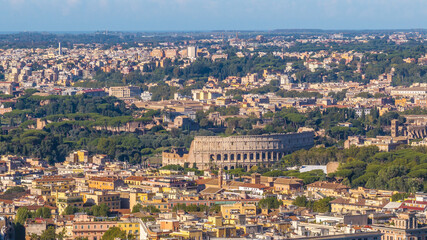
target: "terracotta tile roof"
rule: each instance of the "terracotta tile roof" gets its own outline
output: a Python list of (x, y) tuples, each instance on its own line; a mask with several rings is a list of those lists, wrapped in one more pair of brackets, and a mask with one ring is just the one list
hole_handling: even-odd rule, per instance
[(141, 176), (131, 176), (129, 177), (128, 177), (124, 180), (137, 181), (144, 181), (148, 178)]
[(350, 199), (338, 198), (331, 201), (329, 202), (332, 204), (352, 205), (355, 206), (364, 206), (374, 208), (382, 208), (387, 204), (382, 204), (378, 206), (376, 205), (367, 205), (365, 199), (360, 199), (354, 202), (351, 202)]
[(221, 190), (222, 192), (222, 188), (209, 187), (200, 192), (200, 194), (204, 195), (209, 194), (216, 194), (220, 192)]
[(30, 206), (26, 206), (24, 207), (31, 211), (32, 210), (36, 210), (45, 206), (40, 205), (28, 205)]
[[(210, 180), (203, 183), (206, 185), (218, 185), (218, 179), (216, 178), (212, 178), (214, 179), (210, 179)], [(227, 181), (224, 181), (224, 185), (225, 183)]]
[(424, 207), (418, 207), (404, 206), (399, 207), (402, 209), (406, 209), (416, 211), (422, 211), (426, 210), (426, 207), (422, 208)]
[(197, 179), (196, 182), (197, 185), (203, 185), (210, 182), (211, 181), (215, 179), (213, 178), (205, 178), (203, 179)]
[(244, 186), (245, 183), (241, 182), (233, 181), (232, 180), (229, 184), (230, 187), (235, 187)]
[(303, 182), (303, 180), (302, 179), (294, 178), (277, 178), (274, 182), (274, 184), (282, 184), (286, 185), (297, 184), (302, 184)]
[(262, 189), (266, 189), (268, 187), (262, 184), (245, 183), (243, 183), (239, 186), (243, 187), (254, 188)]
[(55, 181), (72, 181), (73, 179), (74, 178), (69, 178), (62, 176), (45, 176), (39, 179), (33, 180), (36, 182)]
[(418, 204), (427, 205), (427, 201), (417, 201), (409, 200), (405, 200), (404, 203), (409, 203)]
[(0, 199), (0, 202), (2, 202), (6, 204), (13, 204), (13, 201), (11, 200), (4, 199)]
[(349, 187), (344, 185), (340, 183), (330, 182), (322, 181), (318, 181), (313, 183), (312, 183), (307, 186), (308, 187), (322, 188), (327, 189), (331, 189), (335, 190), (342, 189), (349, 189)]
[(95, 181), (111, 182), (114, 182), (116, 179), (109, 177), (91, 177), (90, 180)]

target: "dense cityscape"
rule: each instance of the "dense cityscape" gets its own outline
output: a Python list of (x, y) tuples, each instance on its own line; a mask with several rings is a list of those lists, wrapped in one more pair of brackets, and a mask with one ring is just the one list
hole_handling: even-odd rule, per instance
[(50, 240), (55, 239), (103, 240), (124, 239), (158, 240), (247, 239), (310, 239), (427, 240), (427, 30), (341, 31), (309, 30), (170, 32), (156, 33), (102, 31), (88, 33), (47, 33), (29, 32), (0, 34), (0, 106), (1, 122), (0, 149), (0, 239)]

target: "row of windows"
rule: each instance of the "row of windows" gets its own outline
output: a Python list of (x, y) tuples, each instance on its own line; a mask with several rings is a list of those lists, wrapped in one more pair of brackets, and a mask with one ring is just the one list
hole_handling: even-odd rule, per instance
[[(93, 229), (97, 229), (97, 225), (92, 225), (92, 228), (93, 226), (92, 230)], [(91, 225), (87, 225), (86, 228), (87, 229), (91, 229), (91, 226)], [(81, 225), (80, 229), (86, 229), (83, 227), (85, 227), (85, 225)], [(100, 227), (98, 228), (103, 229), (104, 225), (99, 225)], [(106, 229), (109, 229), (110, 227), (110, 225), (106, 225)], [(75, 229), (78, 229), (78, 227), (76, 224)]]
[(101, 182), (102, 183), (97, 182), (93, 182), (90, 184), (99, 185), (105, 186), (105, 185), (109, 186), (113, 186), (113, 183), (109, 183)]
[(231, 161), (235, 160), (252, 160), (257, 159), (255, 160), (264, 159), (274, 159), (281, 158), (283, 154), (284, 153), (270, 152), (266, 152), (268, 153), (263, 152), (264, 153), (259, 153), (239, 154), (217, 154), (215, 159), (215, 155), (213, 154), (210, 155), (210, 160), (214, 160), (220, 161), (222, 160), (227, 161), (229, 160), (229, 156)]
[[(84, 234), (87, 238), (87, 234), (81, 233), (77, 233), (77, 235), (83, 236)], [(96, 240), (97, 240), (97, 237), (95, 236), (91, 239)], [(89, 240), (92, 238), (88, 238)]]
[(12, 208), (7, 208), (5, 209), (0, 209), (0, 213), (12, 213), (13, 209), (12, 211)]

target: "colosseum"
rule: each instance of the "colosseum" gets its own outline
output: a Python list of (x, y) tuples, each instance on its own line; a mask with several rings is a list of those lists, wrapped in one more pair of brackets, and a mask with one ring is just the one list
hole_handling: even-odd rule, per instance
[(314, 145), (314, 132), (303, 132), (299, 133), (280, 134), (260, 135), (234, 136), (227, 137), (211, 136), (196, 136), (191, 144), (190, 150), (188, 152), (184, 149), (180, 148), (174, 148), (169, 151), (162, 152), (162, 165), (176, 164), (183, 165), (187, 162), (190, 167), (195, 164), (199, 169), (207, 169), (211, 167), (221, 167), (226, 170), (241, 167), (248, 169), (253, 166), (261, 164), (269, 166), (281, 159), (285, 155), (303, 148), (308, 149)]

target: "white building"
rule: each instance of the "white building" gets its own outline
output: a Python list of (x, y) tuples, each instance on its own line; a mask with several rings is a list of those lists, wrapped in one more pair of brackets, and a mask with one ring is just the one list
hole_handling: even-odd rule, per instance
[(391, 96), (411, 97), (423, 97), (427, 96), (427, 87), (412, 87), (410, 88), (400, 88), (392, 90), (391, 91)]
[(192, 59), (196, 59), (197, 57), (197, 47), (195, 46), (189, 46), (187, 49), (187, 54), (188, 58)]
[(141, 93), (141, 100), (144, 101), (151, 101), (152, 97), (152, 93), (151, 93), (147, 91), (143, 91), (145, 92)]
[(326, 175), (327, 173), (327, 166), (325, 165), (305, 165), (301, 166), (299, 170), (301, 172), (299, 173), (307, 172), (315, 170), (322, 170)]

